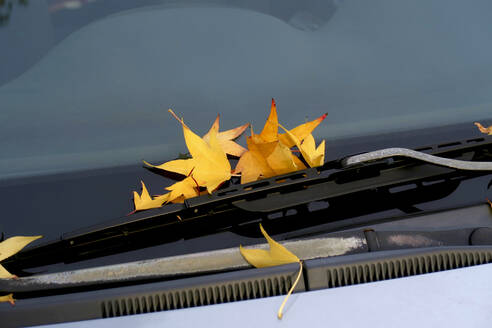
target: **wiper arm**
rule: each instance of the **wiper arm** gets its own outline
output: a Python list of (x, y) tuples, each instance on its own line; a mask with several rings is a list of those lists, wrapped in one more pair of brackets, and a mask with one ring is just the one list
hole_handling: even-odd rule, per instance
[[(375, 223), (374, 219), (354, 222), (351, 217), (397, 208), (407, 213), (415, 211), (414, 204), (436, 200), (447, 196), (457, 188), (461, 181), (488, 174), (488, 171), (465, 171), (443, 166), (438, 166), (410, 158), (402, 158), (400, 153), (391, 158), (369, 163), (359, 161), (355, 167), (346, 167), (347, 159), (332, 161), (322, 166), (241, 185), (233, 184), (210, 195), (187, 199), (184, 204), (174, 204), (143, 212), (62, 235), (59, 240), (26, 250), (4, 262), (11, 270), (27, 268), (61, 262), (67, 263), (160, 244), (185, 238), (192, 238), (228, 230), (244, 235), (257, 236), (257, 222), (261, 221), (272, 234), (300, 229), (333, 221), (333, 230), (357, 225)], [(456, 160), (492, 161), (492, 155), (489, 151), (492, 144), (492, 137), (487, 137), (454, 143), (450, 145), (438, 145), (424, 148), (431, 154)], [(411, 184), (414, 189), (395, 192), (390, 190)], [(380, 158), (371, 157), (374, 161)], [(321, 201), (322, 205), (314, 203)]]
[(461, 170), (480, 171), (492, 171), (492, 162), (475, 162), (452, 159), (435, 156), (405, 148), (389, 148), (385, 149), (379, 150), (358, 155), (351, 156), (343, 160), (342, 161), (342, 165), (346, 167), (384, 159), (394, 157), (404, 157), (416, 159), (425, 162), (437, 165)]
[[(184, 277), (200, 275), (226, 271), (246, 269), (252, 267), (240, 254), (238, 247), (226, 249), (153, 259), (58, 273), (44, 274), (12, 280), (0, 280), (0, 290), (4, 292), (45, 292), (59, 289), (96, 286), (96, 289), (105, 284), (126, 283), (130, 281), (146, 281), (160, 279), (176, 279)], [(473, 227), (450, 230), (404, 231), (375, 231), (371, 229), (332, 233), (314, 238), (282, 242), (285, 246), (303, 260), (307, 260), (355, 254), (424, 248), (469, 247), (492, 246), (492, 228), (486, 227)], [(261, 244), (254, 247), (258, 249), (268, 249), (268, 244)]]

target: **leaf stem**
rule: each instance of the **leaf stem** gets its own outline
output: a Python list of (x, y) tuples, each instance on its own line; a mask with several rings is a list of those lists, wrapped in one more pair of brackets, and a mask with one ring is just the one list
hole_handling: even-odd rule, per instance
[(281, 305), (278, 311), (277, 316), (279, 320), (282, 319), (283, 315), (283, 310), (286, 304), (289, 297), (295, 288), (299, 281), (302, 274), (303, 265), (301, 260), (300, 262), (299, 260), (300, 269), (299, 267), (299, 272), (296, 279), (290, 289), (284, 300)]
[(168, 113), (169, 111), (170, 113), (175, 119), (181, 123), (183, 123), (183, 120), (178, 117), (174, 112), (172, 109), (168, 109)]

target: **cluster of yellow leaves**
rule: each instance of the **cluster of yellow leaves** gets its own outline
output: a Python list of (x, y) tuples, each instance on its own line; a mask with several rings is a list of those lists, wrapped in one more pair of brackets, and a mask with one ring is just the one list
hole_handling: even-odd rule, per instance
[(257, 268), (261, 268), (286, 264), (293, 263), (299, 263), (300, 268), (297, 277), (284, 300), (279, 309), (277, 315), (278, 319), (282, 319), (283, 313), (283, 309), (291, 293), (292, 293), (300, 279), (302, 272), (302, 262), (298, 257), (283, 246), (271, 238), (263, 228), (260, 223), (260, 230), (267, 241), (270, 247), (269, 251), (257, 249), (244, 249), (240, 244), (240, 251), (242, 255), (247, 261), (249, 263)]
[[(271, 111), (262, 131), (260, 134), (255, 134), (251, 128), (251, 136), (247, 137), (247, 144), (248, 150), (242, 154), (234, 171), (236, 174), (241, 173), (241, 183), (246, 183), (254, 181), (260, 178), (266, 178), (299, 170), (305, 169), (306, 165), (292, 152), (291, 148), (297, 146), (307, 164), (311, 167), (320, 166), (324, 163), (325, 144), (323, 140), (317, 148), (311, 133), (323, 120), (328, 115), (325, 114), (313, 121), (302, 124), (291, 130), (287, 130), (279, 124), (275, 101), (272, 99)], [(282, 134), (278, 134), (279, 127), (286, 132)]]
[[(198, 196), (204, 193), (211, 193), (223, 183), (231, 178), (231, 174), (241, 175), (241, 183), (245, 183), (282, 174), (288, 173), (306, 168), (305, 164), (292, 152), (291, 147), (297, 147), (307, 164), (311, 167), (323, 165), (325, 148), (324, 140), (317, 148), (311, 133), (321, 122), (325, 118), (326, 114), (315, 120), (301, 125), (289, 131), (282, 127), (278, 122), (276, 107), (273, 98), (270, 114), (261, 133), (256, 135), (251, 128), (251, 136), (247, 137), (247, 149), (238, 144), (234, 141), (246, 130), (249, 124), (245, 124), (223, 132), (219, 132), (219, 115), (214, 122), (209, 130), (202, 138), (196, 134), (172, 110), (168, 110), (182, 126), (185, 143), (192, 158), (174, 160), (158, 165), (153, 165), (144, 161), (147, 166), (184, 176), (184, 179), (166, 188), (168, 193), (152, 197), (142, 181), (142, 194), (134, 193), (135, 211), (157, 208), (167, 203), (181, 203), (186, 199)], [(233, 172), (227, 156), (240, 157), (236, 167)], [(277, 133), (280, 126), (286, 132), (282, 134)]]
[(182, 125), (185, 142), (191, 157), (188, 159), (179, 159), (171, 161), (158, 165), (153, 165), (144, 161), (147, 166), (186, 176), (183, 180), (177, 182), (165, 189), (170, 192), (165, 194), (151, 197), (145, 185), (142, 180), (142, 194), (134, 193), (135, 212), (136, 211), (159, 207), (167, 203), (175, 203), (182, 202), (188, 198), (195, 197), (203, 193), (202, 188), (206, 192), (210, 193), (216, 189), (224, 182), (230, 179), (231, 175), (231, 167), (226, 155), (239, 156), (246, 150), (244, 148), (233, 141), (241, 135), (249, 124), (246, 124), (224, 132), (219, 132), (219, 115), (216, 119), (209, 131), (205, 136), (201, 137), (196, 134), (184, 123), (183, 119), (178, 118), (171, 109), (170, 112)]
[[(9, 258), (17, 253), (27, 245), (33, 241), (43, 237), (41, 236), (15, 236), (17, 237), (12, 237), (0, 242), (0, 261)], [(17, 277), (9, 272), (0, 264), (0, 279), (10, 279), (12, 278), (16, 279)], [(10, 295), (0, 296), (0, 302), (9, 302), (13, 305), (14, 303), (13, 294), (8, 294)]]

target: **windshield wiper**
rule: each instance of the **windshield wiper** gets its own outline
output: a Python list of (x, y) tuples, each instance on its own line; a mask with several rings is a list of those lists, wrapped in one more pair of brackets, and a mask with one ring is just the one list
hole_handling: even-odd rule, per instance
[[(60, 262), (68, 263), (161, 244), (178, 240), (202, 236), (223, 231), (232, 231), (239, 234), (254, 237), (258, 236), (257, 222), (262, 222), (271, 234), (289, 232), (330, 222), (330, 230), (334, 231), (354, 226), (379, 222), (380, 218), (361, 218), (364, 214), (373, 213), (395, 208), (409, 214), (418, 212), (417, 204), (440, 199), (452, 194), (462, 181), (489, 174), (489, 171), (463, 170), (424, 162), (414, 158), (402, 157), (400, 153), (394, 153), (388, 158), (370, 156), (371, 162), (362, 161), (354, 162), (347, 158), (331, 161), (322, 166), (241, 185), (232, 183), (227, 187), (209, 195), (188, 199), (182, 204), (173, 204), (107, 222), (62, 235), (59, 239), (24, 251), (4, 262), (12, 271)], [(491, 149), (492, 137), (486, 137), (421, 148), (415, 150), (449, 159), (476, 162), (492, 161)]]
[[(25, 278), (0, 280), (0, 291), (12, 293), (38, 292), (43, 293), (52, 290), (83, 287), (88, 288), (99, 288), (103, 285), (119, 283), (150, 281), (165, 279), (177, 279), (185, 277), (196, 276), (219, 272), (233, 271), (251, 268), (251, 266), (241, 255), (238, 247), (190, 254), (183, 256), (175, 256), (78, 270), (67, 272), (43, 274)], [(470, 227), (459, 229), (448, 230), (406, 231), (377, 231), (369, 229), (332, 233), (314, 238), (288, 241), (282, 244), (304, 261), (308, 260), (374, 252), (383, 252), (424, 248), (445, 248), (454, 247), (464, 249), (476, 247), (492, 246), (492, 228), (486, 227)], [(260, 244), (255, 247), (261, 249), (268, 249), (268, 244)]]

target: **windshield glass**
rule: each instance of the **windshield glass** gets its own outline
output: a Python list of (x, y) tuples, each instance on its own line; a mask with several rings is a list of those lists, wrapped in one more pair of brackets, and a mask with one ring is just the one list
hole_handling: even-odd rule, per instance
[(225, 129), (250, 121), (258, 130), (268, 115), (270, 97), (277, 100), (280, 122), (289, 127), (328, 111), (328, 119), (316, 130), (316, 136), (331, 139), (484, 119), (492, 102), (492, 1), (477, 1), (472, 4), (461, 1), (384, 1), (290, 0), (248, 1), (236, 0), (182, 1), (72, 0), (26, 1), (2, 0), (0, 4), (0, 97), (2, 109), (0, 113), (0, 178), (137, 163), (141, 160), (162, 160), (174, 157), (185, 150), (179, 125), (165, 111), (171, 106), (196, 132), (205, 133), (217, 113), (221, 113), (221, 124)]

